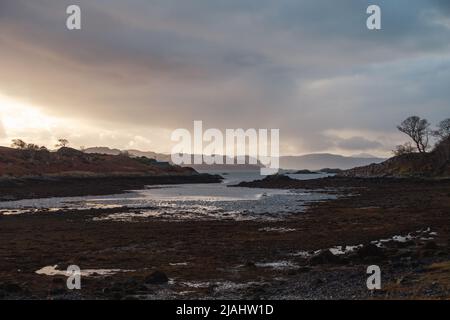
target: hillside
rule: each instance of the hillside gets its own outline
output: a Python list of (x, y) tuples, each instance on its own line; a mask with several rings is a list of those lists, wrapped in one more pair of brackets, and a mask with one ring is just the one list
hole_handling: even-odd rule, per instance
[[(307, 169), (308, 170), (319, 170), (323, 168), (331, 168), (348, 169), (356, 167), (368, 165), (374, 163), (379, 163), (385, 160), (385, 159), (374, 157), (370, 155), (364, 154), (349, 157), (333, 154), (322, 153), (318, 154), (310, 154), (299, 156), (280, 156), (280, 166), (282, 169), (293, 170)], [(220, 170), (224, 171), (233, 170), (259, 170), (261, 166), (248, 164), (242, 165), (207, 165), (204, 164), (200, 165), (189, 165), (196, 170)], [(171, 158), (169, 154), (164, 154), (148, 151), (130, 150), (126, 150), (130, 155), (137, 156), (144, 156), (149, 158), (153, 158), (159, 161), (166, 161), (170, 162)], [(112, 149), (105, 147), (92, 147), (83, 151), (86, 153), (96, 153), (113, 155), (117, 155), (121, 153), (121, 150), (117, 149)]]
[(0, 177), (54, 176), (90, 177), (101, 176), (149, 176), (172, 175), (189, 175), (196, 174), (196, 171), (191, 168), (186, 168), (165, 164), (161, 164), (151, 160), (143, 158), (132, 158), (122, 155), (92, 154), (87, 154), (71, 148), (64, 147), (55, 152), (50, 152), (47, 150), (20, 150), (3, 147), (0, 147)]
[(406, 154), (391, 158), (379, 164), (374, 164), (347, 170), (339, 174), (340, 176), (353, 177), (441, 177), (450, 178), (450, 138), (448, 138), (437, 145), (433, 151), (429, 153), (416, 153)]

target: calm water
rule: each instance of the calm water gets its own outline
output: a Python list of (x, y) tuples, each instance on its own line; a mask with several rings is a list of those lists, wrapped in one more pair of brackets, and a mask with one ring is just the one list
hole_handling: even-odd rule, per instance
[[(122, 212), (96, 218), (98, 220), (130, 220), (146, 218), (183, 219), (231, 219), (242, 220), (265, 219), (279, 219), (286, 215), (304, 211), (307, 202), (329, 199), (335, 197), (319, 191), (315, 192), (300, 190), (255, 189), (251, 188), (227, 187), (242, 181), (250, 181), (263, 178), (256, 172), (232, 172), (225, 174), (221, 172), (215, 172), (223, 175), (225, 179), (223, 183), (213, 184), (191, 184), (181, 185), (151, 186), (144, 190), (138, 190), (119, 195), (75, 197), (23, 200), (4, 202), (0, 203), (0, 213), (7, 214), (37, 213), (42, 211), (79, 210), (94, 208), (125, 208)], [(326, 175), (289, 175), (293, 178), (300, 179), (308, 179), (322, 177)]]

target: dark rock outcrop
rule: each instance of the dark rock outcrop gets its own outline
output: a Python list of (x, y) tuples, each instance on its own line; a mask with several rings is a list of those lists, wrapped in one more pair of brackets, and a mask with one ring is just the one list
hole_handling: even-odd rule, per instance
[(309, 259), (309, 265), (313, 266), (317, 265), (328, 264), (336, 264), (341, 263), (341, 261), (340, 257), (335, 255), (329, 250), (324, 250)]
[(373, 244), (367, 244), (360, 248), (356, 253), (359, 258), (364, 259), (368, 258), (372, 258), (377, 257), (375, 258), (380, 258), (384, 257), (384, 253), (383, 253), (382, 249), (377, 246)]
[(166, 274), (160, 271), (156, 271), (154, 272), (145, 278), (144, 282), (147, 284), (164, 284), (168, 282), (169, 280)]

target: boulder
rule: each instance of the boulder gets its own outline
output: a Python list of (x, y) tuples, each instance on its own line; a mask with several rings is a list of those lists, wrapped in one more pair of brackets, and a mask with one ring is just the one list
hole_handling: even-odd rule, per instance
[(375, 257), (379, 258), (384, 256), (382, 249), (375, 245), (370, 243), (371, 244), (367, 244), (360, 248), (357, 252), (357, 256), (362, 259)]
[(169, 280), (166, 274), (160, 271), (156, 271), (146, 277), (144, 281), (147, 284), (164, 284), (168, 282)]
[(324, 250), (309, 259), (309, 265), (333, 264), (336, 264), (341, 262), (341, 258), (335, 255), (329, 250)]
[(4, 283), (0, 288), (1, 289), (6, 293), (10, 293), (9, 294), (13, 293), (17, 293), (22, 291), (22, 289), (18, 284), (12, 283), (6, 282), (8, 283)]
[(434, 250), (438, 249), (438, 245), (434, 241), (430, 241), (428, 242), (424, 245), (423, 249), (428, 250)]

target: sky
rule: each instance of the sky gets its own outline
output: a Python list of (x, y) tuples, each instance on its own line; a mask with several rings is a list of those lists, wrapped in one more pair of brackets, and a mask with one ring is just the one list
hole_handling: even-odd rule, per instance
[[(172, 130), (179, 128), (193, 129), (193, 120), (202, 120), (205, 128), (280, 129), (281, 153), (287, 155), (328, 152), (346, 155), (365, 154), (388, 156), (393, 147), (407, 140), (395, 127), (410, 114), (424, 117), (434, 124), (450, 116), (450, 0), (340, 0), (126, 0), (0, 0), (0, 144), (7, 146), (14, 137), (52, 148), (58, 138), (67, 138), (74, 147), (106, 146), (123, 149), (135, 149), (169, 152), (174, 143), (170, 141)], [(81, 7), (82, 30), (66, 29), (66, 7), (75, 3)], [(382, 30), (372, 31), (366, 28), (367, 8), (371, 4), (380, 5)]]

